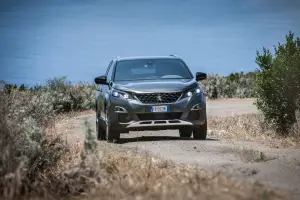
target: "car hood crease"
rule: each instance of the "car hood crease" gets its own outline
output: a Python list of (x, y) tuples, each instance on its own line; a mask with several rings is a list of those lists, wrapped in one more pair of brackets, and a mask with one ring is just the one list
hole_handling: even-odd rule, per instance
[(183, 91), (188, 90), (197, 86), (198, 84), (195, 80), (187, 79), (177, 79), (175, 80), (154, 80), (148, 81), (150, 80), (138, 81), (119, 81), (115, 83), (114, 83), (112, 87), (116, 89), (128, 92), (143, 93), (152, 93), (173, 92), (179, 92)]

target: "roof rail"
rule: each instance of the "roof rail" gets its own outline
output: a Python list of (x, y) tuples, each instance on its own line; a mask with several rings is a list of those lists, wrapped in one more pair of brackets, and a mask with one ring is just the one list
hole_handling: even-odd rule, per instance
[(176, 55), (168, 55), (175, 58), (180, 58)]

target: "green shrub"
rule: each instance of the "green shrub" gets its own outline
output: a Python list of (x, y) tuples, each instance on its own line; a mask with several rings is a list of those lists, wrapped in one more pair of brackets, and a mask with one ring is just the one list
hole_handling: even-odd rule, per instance
[(46, 90), (52, 98), (52, 102), (55, 110), (58, 111), (63, 112), (85, 110), (94, 108), (95, 104), (94, 100), (95, 98), (95, 86), (93, 85), (89, 85), (81, 82), (75, 85), (72, 85), (71, 82), (67, 81), (65, 77), (58, 77), (60, 78), (55, 78), (48, 81), (46, 85)]
[(54, 112), (50, 104), (42, 95), (34, 94), (28, 92), (20, 91), (17, 89), (5, 88), (0, 90), (0, 199), (16, 199), (24, 194), (34, 192), (39, 189), (39, 184), (45, 171), (55, 171), (59, 161), (69, 150), (67, 146), (60, 136), (47, 134), (47, 129), (54, 125)]
[[(6, 84), (2, 81), (0, 84), (0, 88), (7, 94), (13, 94), (20, 90), (22, 92), (17, 94), (19, 95), (33, 98), (30, 100), (34, 103), (38, 104), (37, 100), (44, 104), (44, 106), (58, 113), (74, 111), (79, 111), (91, 109), (95, 108), (95, 96), (97, 88), (96, 85), (92, 85), (87, 83), (79, 82), (77, 84), (73, 84), (64, 77), (55, 77), (55, 78), (47, 80), (45, 85), (36, 85), (30, 88), (26, 88), (23, 83), (19, 88), (15, 85), (10, 84)], [(32, 108), (42, 109), (37, 106), (33, 106)]]
[(50, 79), (45, 85), (36, 86), (28, 90), (23, 84), (19, 87), (6, 84), (0, 80), (0, 198), (5, 197), (5, 199), (15, 199), (15, 197), (24, 196), (20, 193), (33, 193), (37, 190), (40, 191), (41, 184), (46, 182), (40, 179), (48, 179), (56, 170), (64, 156), (69, 153), (70, 149), (61, 136), (54, 134), (50, 131), (54, 124), (56, 114), (61, 112), (78, 111), (93, 108), (95, 95), (95, 86), (83, 83), (79, 83), (76, 85), (71, 84), (65, 77)]
[(79, 111), (91, 109), (95, 108), (95, 96), (96, 86), (81, 82), (77, 83), (78, 84), (73, 84), (64, 77), (57, 77), (47, 80), (46, 85), (36, 85), (29, 90), (33, 93), (44, 97), (52, 106), (54, 111), (62, 113), (62, 112)]
[(286, 44), (279, 44), (275, 49), (275, 53), (274, 55), (268, 50), (264, 48), (262, 54), (257, 52), (256, 62), (259, 66), (256, 82), (258, 88), (257, 93), (257, 100), (256, 104), (258, 109), (262, 111), (266, 120), (273, 125), (277, 132), (283, 134), (287, 134), (289, 129), (296, 121), (296, 112), (300, 107), (299, 101), (300, 97), (300, 42), (299, 38), (294, 39), (294, 35), (291, 31), (286, 37)]
[(207, 79), (201, 82), (200, 83), (206, 92), (207, 97), (211, 99), (222, 98), (249, 98), (254, 97), (255, 93), (255, 72), (250, 72), (245, 74), (242, 72), (240, 73), (232, 73), (228, 76), (222, 76), (218, 74), (208, 74)]
[(211, 99), (221, 98), (224, 97), (224, 88), (226, 79), (222, 76), (218, 74), (208, 74), (207, 79), (201, 82), (200, 82), (202, 86), (206, 93), (206, 96)]

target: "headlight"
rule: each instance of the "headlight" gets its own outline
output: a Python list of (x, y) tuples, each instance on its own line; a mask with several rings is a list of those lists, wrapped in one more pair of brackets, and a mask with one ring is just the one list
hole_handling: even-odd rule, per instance
[(123, 97), (126, 99), (130, 98), (128, 97), (130, 96), (126, 93), (122, 95), (124, 96)]
[(112, 96), (117, 97), (122, 97), (126, 99), (133, 99), (130, 95), (122, 91), (119, 91), (115, 90), (112, 92)]
[(197, 89), (193, 89), (187, 92), (184, 97), (190, 97), (195, 94), (200, 94), (201, 93), (201, 89), (199, 88), (195, 88)]
[(116, 91), (113, 91), (112, 94), (112, 96), (117, 97), (121, 96), (120, 95), (120, 93)]
[(187, 92), (186, 96), (188, 97), (192, 96), (193, 93), (190, 91), (188, 92)]

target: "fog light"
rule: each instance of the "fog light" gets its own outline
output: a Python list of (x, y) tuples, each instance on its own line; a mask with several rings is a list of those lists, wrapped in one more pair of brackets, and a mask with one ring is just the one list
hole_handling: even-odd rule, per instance
[(187, 119), (191, 121), (198, 120), (200, 117), (200, 112), (196, 110), (191, 110), (188, 115)]
[(201, 110), (201, 105), (199, 104), (197, 104), (193, 106), (191, 110)]
[(127, 113), (127, 110), (125, 108), (117, 106), (115, 106), (115, 112), (118, 113)]
[(129, 117), (128, 113), (118, 113), (118, 121), (121, 123), (128, 123), (130, 121), (130, 117)]

